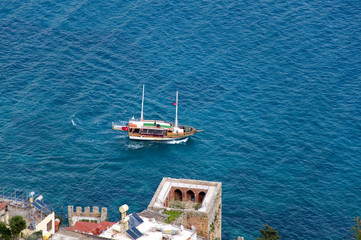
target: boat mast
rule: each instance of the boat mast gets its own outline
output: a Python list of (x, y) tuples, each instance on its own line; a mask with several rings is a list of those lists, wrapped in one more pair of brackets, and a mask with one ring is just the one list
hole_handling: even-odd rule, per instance
[(176, 110), (175, 123), (175, 127), (178, 127), (178, 115), (177, 117), (178, 109), (178, 91), (177, 89), (176, 96)]
[(143, 89), (142, 100), (141, 115), (141, 121), (143, 121), (143, 113), (144, 99), (144, 90), (145, 86), (143, 84)]

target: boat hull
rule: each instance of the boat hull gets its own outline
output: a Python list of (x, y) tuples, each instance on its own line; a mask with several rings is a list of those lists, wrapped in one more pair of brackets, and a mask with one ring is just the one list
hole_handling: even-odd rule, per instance
[(164, 141), (179, 140), (184, 139), (190, 137), (188, 136), (184, 136), (176, 138), (159, 137), (155, 137), (141, 136), (129, 136), (129, 139), (133, 140), (146, 141)]
[(123, 124), (113, 123), (112, 127), (114, 130), (123, 131), (127, 132), (130, 140), (147, 141), (165, 141), (180, 140), (185, 139), (202, 130), (197, 130), (193, 127), (184, 125), (180, 125), (179, 127), (174, 127), (171, 123), (167, 123), (163, 121), (148, 120), (138, 121), (134, 120), (127, 123), (121, 123)]

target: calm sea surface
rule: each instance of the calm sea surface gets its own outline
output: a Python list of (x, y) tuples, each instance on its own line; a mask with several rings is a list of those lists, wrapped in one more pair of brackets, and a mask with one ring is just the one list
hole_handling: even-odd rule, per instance
[[(262, 226), (267, 223), (278, 230), (283, 239), (299, 240), (330, 239), (350, 239), (353, 219), (361, 213), (361, 2), (356, 0), (274, 1), (217, 0), (213, 1), (113, 1), (72, 0), (52, 1), (6, 0), (0, 2), (0, 186), (43, 194), (46, 202), (52, 203), (60, 213), (61, 205), (92, 206), (108, 207), (112, 222), (118, 219), (118, 207), (126, 202), (133, 213), (146, 208), (163, 177), (186, 178), (223, 182), (223, 239), (234, 239), (239, 235), (249, 239), (256, 239)], [(145, 118), (174, 121), (175, 90), (179, 89), (179, 122), (205, 130), (184, 143), (169, 144), (129, 141), (126, 136), (111, 129), (112, 122), (140, 116), (141, 85), (146, 84)]]

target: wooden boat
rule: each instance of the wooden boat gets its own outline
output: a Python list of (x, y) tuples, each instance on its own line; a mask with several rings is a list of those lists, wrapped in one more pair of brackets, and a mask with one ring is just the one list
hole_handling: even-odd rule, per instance
[(178, 140), (187, 138), (198, 132), (202, 131), (204, 130), (197, 130), (193, 127), (184, 125), (178, 125), (178, 90), (176, 93), (176, 103), (173, 104), (176, 106), (176, 113), (174, 126), (172, 123), (158, 120), (143, 120), (144, 94), (144, 84), (143, 86), (141, 116), (140, 120), (136, 120), (134, 117), (127, 122), (112, 123), (112, 129), (115, 130), (128, 132), (129, 139), (136, 140), (166, 141), (174, 140)]

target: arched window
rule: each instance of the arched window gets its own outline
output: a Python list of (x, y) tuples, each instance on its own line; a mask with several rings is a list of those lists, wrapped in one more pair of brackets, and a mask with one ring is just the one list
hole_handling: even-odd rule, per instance
[(187, 201), (195, 201), (195, 195), (193, 191), (189, 190), (188, 192), (187, 190)]
[(174, 200), (181, 201), (182, 201), (182, 194), (181, 190), (177, 189), (174, 191)]
[(199, 193), (198, 202), (201, 203), (202, 203), (205, 196), (205, 192), (201, 192)]

